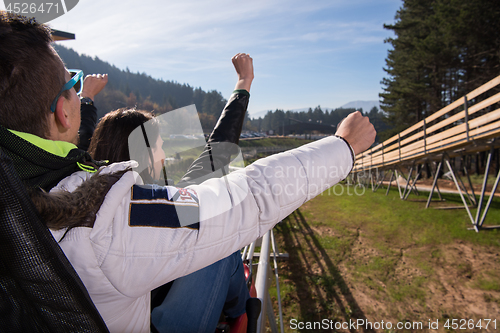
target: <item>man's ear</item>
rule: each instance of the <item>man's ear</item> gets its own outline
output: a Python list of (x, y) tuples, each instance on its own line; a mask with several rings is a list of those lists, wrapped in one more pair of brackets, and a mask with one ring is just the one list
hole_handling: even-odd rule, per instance
[(68, 129), (72, 126), (71, 125), (69, 121), (69, 117), (68, 113), (65, 108), (65, 98), (62, 96), (60, 96), (57, 102), (55, 112), (55, 117), (57, 122), (64, 128)]

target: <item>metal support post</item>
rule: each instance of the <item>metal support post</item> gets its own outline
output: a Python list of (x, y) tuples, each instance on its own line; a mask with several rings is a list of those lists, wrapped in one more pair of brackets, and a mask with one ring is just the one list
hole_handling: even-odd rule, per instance
[(467, 169), (465, 158), (465, 157), (462, 158), (463, 164), (464, 174), (465, 174), (468, 180), (472, 195), (471, 198), (473, 200), (474, 204), (474, 206), (477, 206), (478, 203), (477, 202), (475, 193), (473, 185), (471, 181), (470, 175)]
[(262, 242), (260, 252), (260, 259), (258, 265), (258, 269), (255, 284), (257, 295), (261, 302), (262, 308), (257, 323), (257, 332), (262, 333), (266, 332), (265, 323), (265, 317), (267, 313), (267, 308), (268, 303), (266, 295), (268, 292), (268, 274), (269, 261), (270, 239), (270, 230), (264, 234), (262, 238)]
[(388, 187), (386, 192), (386, 196), (388, 195), (391, 185), (394, 174), (394, 172), (395, 171), (391, 170), (391, 176), (390, 178)]
[[(407, 181), (406, 184), (405, 188), (403, 192), (403, 196), (400, 198), (403, 199), (403, 201), (406, 196), (406, 192), (412, 176), (414, 167), (414, 164), (412, 164), (408, 177), (406, 180)], [(407, 191), (411, 191), (411, 187), (410, 186), (410, 190)]]
[(410, 190), (413, 191), (418, 197), (419, 193), (418, 190), (416, 186), (416, 183), (419, 177), (420, 177), (421, 171), (422, 168), (419, 168), (417, 164), (417, 168), (416, 170), (417, 174), (412, 186), (410, 186)]
[(370, 168), (370, 177), (369, 175), (370, 184), (372, 188), (372, 192), (374, 192), (374, 186), (373, 173)]
[(384, 145), (382, 141), (382, 166), (384, 166)]
[(445, 159), (445, 161), (451, 173), (451, 174), (456, 186), (465, 208), (468, 214), (471, 221), (474, 225), (474, 228), (477, 232), (478, 230), (478, 229), (476, 225), (474, 224), (474, 220), (472, 216), (468, 206), (463, 195), (457, 180), (454, 172), (452, 168), (448, 159)]
[(373, 191), (374, 192), (378, 190), (378, 188), (382, 185), (383, 187), (383, 181), (385, 180), (385, 176), (386, 176), (384, 171), (382, 171), (380, 172), (381, 176), (381, 180), (379, 181), (378, 181), (377, 185)]
[(398, 133), (398, 139), (399, 159), (401, 162), (401, 148), (400, 137), (400, 133)]
[(465, 117), (466, 135), (467, 141), (470, 141), (469, 132), (469, 123), (468, 104), (467, 96), (464, 96), (464, 105)]
[(469, 201), (472, 206), (476, 206), (476, 201), (474, 196), (473, 198), (472, 194), (469, 194), (469, 192), (465, 186), (460, 176), (458, 176), (458, 180), (459, 180), (462, 187)]
[[(487, 180), (488, 178), (491, 165), (491, 161), (494, 150), (494, 147), (492, 146), (488, 155), (486, 168), (485, 170), (483, 183), (479, 201), (476, 214), (475, 223), (477, 226), (479, 219), (479, 218), (481, 211), (485, 193), (486, 188), (487, 184)], [(494, 192), (492, 192), (491, 196), (493, 196)]]
[[(497, 189), (499, 184), (500, 176), (500, 170), (499, 170), (493, 187), (488, 201), (486, 205), (482, 216), (481, 219), (477, 225), (478, 227), (482, 227), (483, 224), (488, 211), (492, 200)], [(498, 226), (493, 227), (496, 228), (498, 228)]]
[(401, 199), (402, 197), (401, 190), (399, 182), (399, 176), (397, 172), (397, 169), (395, 169), (396, 182), (398, 186), (398, 189), (399, 193)]
[(424, 117), (423, 122), (423, 126), (424, 138), (423, 136), (424, 144), (424, 154), (427, 154), (426, 143), (426, 121)]
[(418, 192), (416, 188), (416, 183), (417, 181), (420, 176), (422, 168), (418, 169), (418, 166), (417, 168), (417, 173), (415, 178), (413, 182), (413, 185), (410, 186), (410, 190), (407, 193), (404, 199), (405, 200), (407, 199), (410, 193), (412, 188), (415, 188), (416, 193), (418, 196)]
[[(426, 208), (428, 208), (430, 204), (435, 187), (436, 189), (439, 174), (441, 170), (442, 164), (444, 157), (444, 155), (442, 159), (439, 163), (436, 169), (436, 171), (434, 177), (433, 183), (428, 199), (426, 206)], [(442, 198), (440, 194), (439, 192), (439, 196), (442, 201)]]

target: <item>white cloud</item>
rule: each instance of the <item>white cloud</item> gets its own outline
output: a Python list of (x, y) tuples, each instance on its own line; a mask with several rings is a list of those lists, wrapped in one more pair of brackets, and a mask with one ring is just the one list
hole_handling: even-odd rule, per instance
[[(342, 105), (335, 102), (347, 96), (356, 95), (358, 86), (351, 78), (363, 76), (371, 89), (363, 88), (363, 93), (371, 96), (356, 96), (360, 100), (376, 100), (382, 76), (383, 54), (387, 48), (382, 41), (390, 34), (382, 28), (382, 23), (392, 21), (396, 9), (401, 5), (401, 0), (324, 0), (314, 1), (292, 0), (258, 0), (247, 2), (232, 0), (195, 0), (175, 1), (171, 0), (115, 1), (80, 0), (75, 9), (49, 23), (53, 28), (77, 34), (76, 40), (61, 42), (66, 46), (91, 56), (96, 56), (121, 68), (129, 67), (133, 71), (145, 72), (153, 77), (176, 81), (209, 90), (217, 89), (227, 96), (234, 85), (235, 75), (230, 62), (231, 56), (238, 52), (249, 52), (254, 59), (256, 78), (254, 86), (259, 94), (252, 94), (251, 106), (266, 108), (264, 103), (269, 103), (276, 108), (281, 103), (289, 105), (295, 103), (296, 107), (313, 106), (319, 104), (331, 107)], [(380, 8), (387, 8), (386, 14), (380, 16)], [(361, 54), (370, 62), (359, 61)], [(293, 98), (288, 97), (291, 90), (294, 94)], [(337, 85), (335, 81), (341, 81), (343, 85)]]

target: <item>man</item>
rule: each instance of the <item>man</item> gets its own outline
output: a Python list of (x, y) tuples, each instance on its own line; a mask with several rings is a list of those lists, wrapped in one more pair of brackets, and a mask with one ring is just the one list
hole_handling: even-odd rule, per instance
[[(373, 143), (375, 135), (374, 127), (359, 112), (349, 115), (338, 128), (337, 137), (330, 137), (287, 152), (260, 160), (243, 170), (182, 189), (173, 187), (143, 186), (137, 174), (128, 170), (135, 162), (118, 163), (101, 169), (99, 175), (90, 177), (97, 167), (85, 152), (76, 147), (80, 122), (80, 101), (77, 94), (80, 73), (70, 74), (50, 45), (50, 34), (46, 27), (11, 14), (2, 13), (0, 19), (0, 148), (13, 159), (15, 168), (28, 187), (45, 189), (66, 199), (75, 196), (75, 210), (60, 213), (62, 224), (55, 226), (51, 220), (45, 222), (79, 275), (111, 332), (149, 332), (150, 304), (150, 291), (164, 283), (198, 270), (229, 255), (260, 236), (302, 204), (346, 177), (352, 168), (355, 154), (362, 152)], [(196, 208), (199, 224), (195, 227), (185, 225), (172, 207), (187, 207)]]

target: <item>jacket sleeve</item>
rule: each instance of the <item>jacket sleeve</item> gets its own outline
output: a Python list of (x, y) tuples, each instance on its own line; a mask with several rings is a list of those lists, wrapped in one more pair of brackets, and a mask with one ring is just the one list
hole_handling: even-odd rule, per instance
[[(130, 212), (135, 204), (149, 204), (147, 202), (133, 202), (130, 191), (123, 197), (123, 189), (134, 182), (131, 171), (111, 188), (100, 210), (90, 238), (100, 267), (111, 283), (122, 293), (131, 297), (137, 297), (167, 282), (200, 269), (225, 257), (261, 236), (302, 204), (346, 177), (353, 164), (349, 146), (339, 138), (329, 137), (292, 150), (262, 159), (243, 169), (221, 178), (208, 180), (199, 185), (188, 186), (188, 190), (196, 194), (199, 205), (199, 228), (147, 226), (149, 220), (144, 216), (145, 222), (130, 221)], [(166, 205), (166, 200), (159, 199), (151, 204)]]
[(81, 121), (79, 131), (79, 141), (78, 148), (87, 151), (88, 147), (89, 147), (91, 138), (95, 129), (97, 121), (97, 110), (95, 106), (87, 104), (81, 104)]
[(230, 144), (234, 144), (233, 149), (238, 144), (249, 101), (249, 93), (245, 90), (234, 91), (219, 118), (217, 123), (208, 139), (204, 150), (196, 160), (191, 165), (186, 173), (176, 186), (184, 187), (190, 185), (198, 184), (197, 180), (201, 179), (206, 175), (228, 164), (232, 151), (225, 149), (231, 146)]

